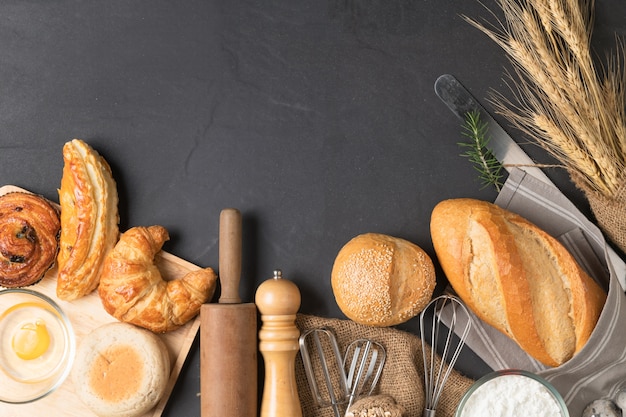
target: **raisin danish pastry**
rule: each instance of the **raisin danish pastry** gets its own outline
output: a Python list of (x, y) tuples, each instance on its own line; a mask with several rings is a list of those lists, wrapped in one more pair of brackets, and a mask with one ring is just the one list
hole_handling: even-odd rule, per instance
[(60, 227), (59, 213), (56, 208), (43, 197), (25, 192), (11, 192), (0, 196), (0, 286), (7, 287), (23, 287), (37, 283), (53, 265), (58, 251), (58, 243)]
[(134, 227), (123, 233), (115, 247), (105, 258), (98, 291), (105, 310), (120, 321), (131, 323), (159, 334), (176, 329), (197, 315), (202, 304), (208, 301), (215, 291), (217, 276), (211, 268), (199, 269), (188, 273), (181, 278), (168, 281), (164, 280), (155, 262), (155, 256), (169, 237), (167, 230), (161, 226), (156, 225), (148, 227)]
[(119, 236), (118, 193), (109, 165), (103, 157), (82, 140), (74, 139), (63, 146), (64, 165), (59, 196), (61, 211), (61, 232), (59, 253), (57, 257), (58, 275), (56, 292), (59, 298), (65, 300), (74, 300), (90, 293), (97, 287), (103, 261), (108, 251), (112, 249)]

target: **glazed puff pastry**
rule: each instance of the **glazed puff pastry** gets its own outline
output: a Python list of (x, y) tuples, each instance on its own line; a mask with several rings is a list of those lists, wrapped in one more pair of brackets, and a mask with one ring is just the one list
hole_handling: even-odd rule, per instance
[(65, 300), (74, 300), (90, 293), (98, 286), (103, 261), (107, 253), (113, 248), (119, 237), (118, 195), (116, 185), (110, 167), (104, 158), (82, 140), (74, 139), (63, 146), (64, 165), (59, 196), (61, 211), (61, 232), (57, 259), (58, 273), (56, 293), (59, 298)]
[(25, 192), (14, 191), (0, 196), (0, 286), (13, 288), (27, 286), (37, 283), (53, 265), (57, 255), (60, 226), (59, 211), (43, 197)]
[(134, 227), (123, 233), (115, 247), (106, 257), (98, 290), (103, 306), (107, 312), (119, 320), (139, 326), (157, 333), (164, 333), (178, 328), (196, 316), (200, 310), (201, 305), (209, 300), (215, 291), (217, 276), (211, 268), (205, 268), (192, 271), (179, 278), (168, 281), (164, 280), (155, 262), (155, 256), (169, 237), (167, 230), (163, 226), (156, 225), (147, 227)]

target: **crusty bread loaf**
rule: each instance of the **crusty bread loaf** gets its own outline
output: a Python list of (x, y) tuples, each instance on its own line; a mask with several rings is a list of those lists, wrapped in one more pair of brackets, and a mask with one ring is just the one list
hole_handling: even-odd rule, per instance
[(162, 396), (167, 385), (171, 369), (168, 348), (159, 337), (150, 331), (126, 323), (114, 322), (96, 328), (84, 338), (78, 348), (72, 374), (75, 391), (81, 401), (100, 417), (132, 417), (142, 415), (155, 406)]
[(459, 296), (478, 317), (510, 337), (527, 353), (548, 366), (557, 366), (567, 361), (584, 346), (591, 334), (602, 310), (606, 295), (600, 286), (584, 272), (565, 248), (555, 239), (532, 223), (518, 215), (488, 202), (471, 199), (453, 199), (440, 202), (433, 210), (431, 218), (431, 236), (438, 259), (450, 283)]
[(436, 283), (434, 266), (430, 257), (418, 246), (406, 240), (382, 234), (366, 233), (355, 237), (343, 246), (336, 257), (331, 274), (332, 289), (338, 306), (347, 317), (358, 323), (379, 327), (390, 326), (402, 323), (419, 314), (431, 299)]

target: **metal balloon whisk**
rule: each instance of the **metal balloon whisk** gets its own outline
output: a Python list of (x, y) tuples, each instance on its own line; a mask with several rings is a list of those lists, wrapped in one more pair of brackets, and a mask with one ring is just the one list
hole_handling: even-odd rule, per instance
[[(471, 315), (461, 300), (454, 296), (448, 295), (442, 295), (433, 299), (420, 314), (420, 331), (424, 364), (425, 398), (425, 406), (423, 417), (435, 417), (435, 412), (446, 382), (459, 356), (472, 325)], [(431, 348), (427, 352), (427, 343), (425, 337), (427, 330), (425, 326), (429, 321), (430, 321), (430, 334)], [(444, 310), (449, 321), (448, 327), (442, 321), (442, 314)], [(437, 360), (437, 352), (440, 352), (440, 360)]]

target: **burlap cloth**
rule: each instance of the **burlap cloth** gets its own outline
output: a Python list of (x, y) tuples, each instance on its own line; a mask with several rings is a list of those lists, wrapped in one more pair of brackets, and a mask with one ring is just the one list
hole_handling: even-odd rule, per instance
[(613, 197), (609, 197), (602, 194), (583, 185), (581, 181), (576, 181), (576, 176), (571, 176), (574, 180), (584, 192), (587, 198), (598, 225), (609, 239), (613, 243), (624, 253), (626, 253), (626, 175), (622, 175), (621, 185)]
[[(425, 395), (421, 339), (413, 334), (392, 328), (378, 328), (361, 325), (349, 320), (331, 319), (308, 315), (298, 314), (296, 323), (301, 331), (314, 328), (329, 327), (335, 331), (340, 350), (343, 353), (350, 342), (360, 338), (368, 338), (383, 344), (387, 353), (387, 359), (377, 389), (374, 393), (391, 395), (406, 410), (403, 417), (422, 417)], [(453, 370), (447, 382), (437, 408), (437, 417), (454, 416), (456, 408), (462, 396), (474, 381)], [(318, 408), (310, 389), (305, 373), (301, 355), (297, 355), (296, 364), (296, 380), (304, 417), (334, 417), (332, 407)]]

